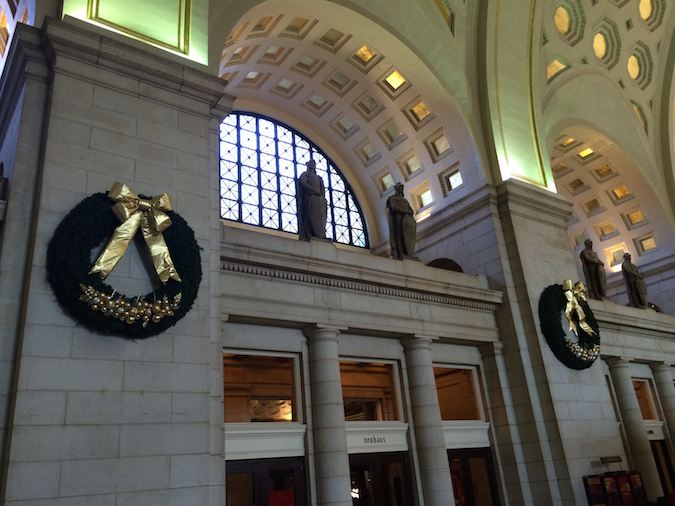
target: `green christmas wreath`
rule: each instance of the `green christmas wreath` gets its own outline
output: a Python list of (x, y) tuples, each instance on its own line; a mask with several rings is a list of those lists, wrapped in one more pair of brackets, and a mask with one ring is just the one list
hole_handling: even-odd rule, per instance
[[(565, 289), (559, 284), (551, 285), (544, 289), (541, 295), (539, 303), (539, 318), (542, 332), (550, 348), (558, 360), (571, 369), (581, 370), (590, 367), (600, 354), (600, 344), (599, 327), (590, 308), (587, 303), (582, 284), (571, 285), (571, 281), (566, 281)], [(569, 322), (570, 331), (566, 331), (562, 324), (565, 319)]]
[[(197, 295), (202, 276), (200, 250), (192, 230), (183, 218), (171, 210), (170, 201), (166, 195), (153, 199), (133, 194), (126, 186), (116, 183), (108, 194), (98, 193), (85, 198), (66, 215), (58, 226), (49, 244), (47, 254), (47, 277), (58, 302), (71, 317), (91, 330), (104, 334), (121, 336), (128, 339), (144, 339), (160, 333), (177, 323), (191, 308)], [(162, 282), (156, 290), (145, 295), (129, 297), (119, 293), (103, 281), (106, 273), (96, 268), (105, 254), (114, 249), (111, 245), (125, 224), (119, 213), (120, 208), (129, 218), (125, 221), (136, 228), (127, 228), (126, 244), (118, 258), (109, 261), (111, 271), (137, 230), (141, 230), (151, 252), (153, 263)], [(107, 246), (92, 267), (92, 250), (108, 240)], [(115, 190), (119, 190), (115, 199), (112, 195)], [(110, 200), (118, 201), (113, 207)]]

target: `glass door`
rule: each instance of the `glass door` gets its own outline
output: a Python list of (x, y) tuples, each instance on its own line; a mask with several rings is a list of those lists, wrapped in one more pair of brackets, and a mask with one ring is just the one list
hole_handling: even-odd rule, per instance
[(476, 448), (472, 449), (466, 449), (448, 450), (448, 456), (456, 506), (499, 506), (499, 500), (489, 448)]
[(408, 457), (406, 453), (397, 452), (395, 453), (356, 454), (349, 455), (351, 479), (351, 494), (354, 506), (414, 506), (410, 477)]
[(306, 506), (306, 490), (304, 468), (304, 457), (291, 458), (231, 461), (226, 462), (226, 486), (227, 506)]

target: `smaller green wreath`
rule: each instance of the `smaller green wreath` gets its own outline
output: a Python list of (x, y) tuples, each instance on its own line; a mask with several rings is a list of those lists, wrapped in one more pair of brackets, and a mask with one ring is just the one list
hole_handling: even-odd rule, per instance
[[(165, 211), (171, 220), (171, 225), (162, 234), (170, 252), (176, 269), (180, 274), (181, 282), (170, 279), (152, 292), (141, 296), (128, 297), (118, 293), (103, 281), (99, 274), (90, 274), (92, 250), (106, 243), (120, 222), (112, 210), (110, 199), (103, 193), (96, 193), (84, 199), (66, 215), (56, 229), (48, 247), (47, 256), (47, 278), (61, 307), (79, 323), (96, 332), (107, 335), (116, 335), (129, 339), (143, 339), (159, 334), (177, 323), (191, 308), (197, 295), (202, 276), (200, 250), (192, 230), (183, 218), (173, 211)], [(121, 306), (134, 311), (126, 320), (114, 312)], [(110, 309), (101, 307), (99, 299), (110, 304)], [(141, 315), (144, 311), (148, 313), (142, 321)]]
[(579, 370), (591, 367), (600, 353), (600, 344), (599, 327), (590, 308), (585, 300), (577, 300), (585, 315), (585, 321), (593, 333), (586, 332), (580, 324), (577, 312), (572, 312), (572, 319), (577, 328), (578, 341), (573, 340), (565, 330), (562, 323), (565, 318), (565, 310), (568, 301), (562, 285), (556, 284), (543, 289), (539, 302), (539, 314), (541, 330), (549, 346), (557, 359), (569, 368)]

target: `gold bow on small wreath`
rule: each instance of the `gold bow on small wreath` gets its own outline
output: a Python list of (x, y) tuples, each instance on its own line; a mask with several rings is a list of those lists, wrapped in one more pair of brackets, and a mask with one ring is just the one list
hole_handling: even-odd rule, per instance
[(172, 210), (171, 200), (166, 193), (150, 199), (143, 199), (124, 184), (116, 182), (108, 193), (108, 198), (114, 202), (112, 210), (122, 223), (117, 227), (105, 248), (98, 258), (89, 273), (100, 273), (103, 279), (108, 276), (127, 251), (129, 245), (139, 228), (148, 247), (154, 267), (161, 282), (166, 283), (170, 278), (178, 281), (182, 281), (173, 263), (166, 243), (162, 234), (171, 224), (171, 220), (165, 212)]
[(578, 338), (578, 330), (577, 325), (573, 320), (572, 314), (576, 311), (579, 323), (578, 326), (590, 336), (595, 335), (595, 332), (587, 322), (585, 313), (581, 305), (581, 301), (585, 303), (587, 299), (585, 291), (585, 286), (579, 281), (573, 285), (573, 281), (568, 279), (563, 281), (563, 290), (567, 303), (564, 312), (569, 324), (570, 329)]

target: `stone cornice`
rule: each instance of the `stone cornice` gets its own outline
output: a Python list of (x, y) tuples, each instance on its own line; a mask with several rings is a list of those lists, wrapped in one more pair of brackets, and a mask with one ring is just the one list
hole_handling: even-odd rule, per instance
[(597, 321), (600, 325), (600, 328), (615, 329), (625, 331), (632, 333), (647, 334), (675, 339), (675, 317), (646, 309), (640, 309), (618, 305), (610, 301), (603, 301), (589, 300), (589, 304)]
[[(60, 68), (58, 56), (64, 56), (92, 64), (140, 81), (216, 107), (223, 102), (225, 82), (217, 77), (193, 67), (191, 62), (183, 61), (178, 57), (172, 57), (150, 46), (139, 47), (118, 39), (115, 35), (90, 24), (70, 18), (65, 21), (47, 19), (43, 28), (48, 54), (55, 68)], [(82, 77), (91, 80), (100, 80), (102, 84), (107, 84), (105, 77), (90, 73)]]
[(433, 268), (414, 260), (394, 260), (372, 255), (364, 250), (355, 251), (327, 241), (300, 241), (224, 225), (221, 247), (221, 265), (223, 270), (254, 276), (345, 290), (351, 290), (378, 296), (385, 296), (429, 303), (462, 307), (493, 312), (502, 299), (502, 292), (489, 289), (485, 276), (475, 276)]
[(560, 196), (547, 190), (516, 180), (510, 179), (496, 187), (499, 209), (501, 214), (508, 213), (517, 214), (523, 217), (540, 221), (545, 221), (549, 224), (565, 230), (567, 229), (566, 221), (572, 213), (572, 204)]
[(363, 292), (400, 298), (413, 299), (418, 301), (462, 307), (492, 312), (496, 311), (496, 303), (491, 301), (482, 301), (459, 298), (393, 286), (360, 281), (341, 277), (325, 276), (294, 270), (282, 269), (272, 266), (259, 265), (237, 261), (225, 258), (221, 258), (223, 270), (241, 273), (268, 278), (273, 278), (343, 289)]

